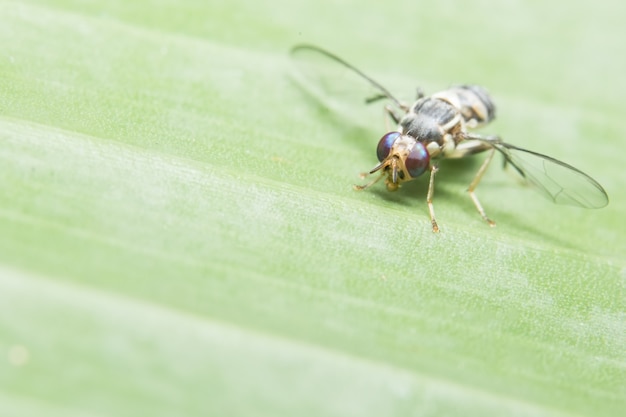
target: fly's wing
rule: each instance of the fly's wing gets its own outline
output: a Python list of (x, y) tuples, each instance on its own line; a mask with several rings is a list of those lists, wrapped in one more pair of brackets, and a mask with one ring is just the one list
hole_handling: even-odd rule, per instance
[(293, 74), (294, 78), (304, 89), (330, 108), (346, 115), (355, 116), (355, 109), (360, 111), (356, 114), (364, 115), (363, 108), (365, 104), (380, 100), (387, 101), (397, 108), (402, 108), (401, 104), (386, 88), (352, 65), (335, 55), (325, 50), (315, 46), (302, 44), (292, 48), (290, 54), (296, 70)]
[(586, 208), (602, 208), (608, 204), (608, 195), (601, 185), (588, 175), (572, 166), (548, 156), (511, 145), (506, 143), (489, 141), (505, 158), (505, 164), (509, 163), (527, 182), (535, 186), (537, 190), (551, 200), (558, 204), (568, 205)]

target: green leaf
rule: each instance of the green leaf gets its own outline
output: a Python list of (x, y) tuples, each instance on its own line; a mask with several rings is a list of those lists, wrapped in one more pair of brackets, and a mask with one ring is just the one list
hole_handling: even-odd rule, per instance
[[(626, 93), (622, 2), (568, 3), (330, 2), (225, 2), (28, 0), (0, 2), (0, 416), (328, 415), (469, 416), (616, 416), (626, 408), (625, 198), (623, 99)], [(359, 193), (351, 190), (360, 173), (375, 165), (375, 144), (385, 129), (382, 109), (355, 108), (340, 116), (291, 81), (288, 49), (297, 42), (311, 42), (334, 51), (409, 100), (419, 84), (428, 94), (458, 81), (486, 85), (498, 104), (498, 120), (483, 131), (501, 134), (508, 142), (562, 159), (592, 175), (607, 189), (611, 203), (601, 211), (555, 206), (493, 165), (476, 192), (498, 227), (489, 229), (479, 217), (465, 191), (483, 157), (442, 163), (433, 200), (442, 233), (432, 234), (425, 200), (427, 181), (413, 181), (394, 194), (378, 187)]]

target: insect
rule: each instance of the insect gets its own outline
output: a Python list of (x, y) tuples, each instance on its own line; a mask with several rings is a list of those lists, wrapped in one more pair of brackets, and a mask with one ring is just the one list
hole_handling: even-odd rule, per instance
[[(588, 175), (574, 167), (551, 157), (506, 143), (498, 136), (482, 135), (468, 131), (486, 125), (495, 118), (495, 105), (486, 89), (477, 85), (460, 85), (426, 96), (418, 89), (417, 100), (410, 106), (400, 101), (378, 82), (341, 58), (316, 46), (303, 44), (292, 47), (291, 54), (307, 82), (311, 82), (324, 94), (332, 95), (337, 90), (347, 88), (352, 81), (360, 86), (354, 90), (361, 90), (365, 87), (374, 91), (373, 95), (360, 97), (366, 104), (386, 99), (385, 112), (398, 126), (397, 130), (384, 134), (378, 143), (376, 151), (379, 163), (363, 176), (379, 173), (372, 181), (363, 185), (354, 185), (355, 190), (364, 190), (384, 178), (388, 191), (396, 191), (402, 183), (413, 180), (429, 171), (429, 183), (426, 201), (428, 206), (433, 232), (439, 232), (433, 205), (434, 181), (438, 169), (437, 160), (445, 158), (461, 158), (486, 151), (488, 155), (476, 173), (467, 190), (478, 212), (488, 225), (495, 226), (495, 222), (489, 218), (475, 192), (496, 151), (504, 157), (504, 165), (510, 165), (528, 183), (555, 203), (588, 208), (600, 208), (608, 205), (608, 195), (600, 184)], [(338, 75), (348, 75), (349, 82)]]

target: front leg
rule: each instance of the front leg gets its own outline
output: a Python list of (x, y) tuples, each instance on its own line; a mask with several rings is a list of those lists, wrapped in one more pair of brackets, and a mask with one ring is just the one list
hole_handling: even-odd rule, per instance
[(439, 233), (439, 228), (435, 218), (434, 209), (432, 201), (434, 192), (434, 179), (435, 175), (439, 168), (435, 165), (432, 165), (430, 173), (429, 186), (427, 196), (427, 203), (431, 219), (432, 229), (433, 233)]

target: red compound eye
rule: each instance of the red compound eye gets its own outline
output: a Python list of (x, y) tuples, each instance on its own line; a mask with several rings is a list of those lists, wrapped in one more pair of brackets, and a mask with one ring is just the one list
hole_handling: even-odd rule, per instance
[(377, 156), (379, 161), (382, 162), (389, 154), (394, 143), (402, 135), (398, 132), (389, 132), (382, 137), (379, 142), (377, 148)]
[(425, 172), (429, 165), (429, 161), (430, 157), (428, 152), (422, 143), (416, 142), (413, 148), (406, 159), (405, 166), (408, 172), (412, 178), (418, 177)]

